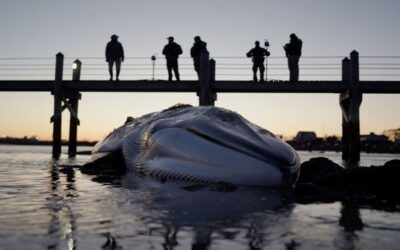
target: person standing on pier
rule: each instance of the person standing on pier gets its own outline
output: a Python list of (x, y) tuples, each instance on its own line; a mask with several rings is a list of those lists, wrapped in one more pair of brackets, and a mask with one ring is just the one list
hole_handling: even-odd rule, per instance
[(265, 49), (261, 47), (260, 48), (260, 43), (259, 41), (255, 41), (255, 47), (249, 51), (246, 55), (248, 56), (246, 57), (252, 57), (253, 65), (253, 69), (252, 67), (253, 73), (253, 79), (256, 83), (257, 81), (257, 69), (259, 69), (260, 73), (260, 82), (264, 82), (264, 74), (265, 68), (264, 63), (265, 57), (270, 55), (270, 53)]
[(302, 40), (300, 40), (293, 32), (290, 36), (290, 42), (284, 46), (284, 49), (286, 53), (286, 56), (288, 60), (288, 66), (290, 73), (290, 81), (297, 82), (299, 78), (299, 60), (301, 55), (302, 45)]
[(168, 76), (169, 76), (168, 80), (172, 82), (172, 70), (174, 71), (175, 77), (178, 82), (180, 81), (178, 66), (178, 58), (182, 53), (182, 51), (181, 46), (174, 42), (174, 37), (171, 36), (167, 38), (168, 40), (168, 44), (164, 46), (162, 53), (163, 54), (165, 55), (167, 63)]
[(115, 62), (116, 68), (116, 81), (119, 81), (119, 76), (120, 72), (121, 64), (124, 60), (124, 53), (122, 45), (118, 40), (118, 36), (114, 34), (114, 35), (111, 36), (111, 41), (107, 43), (106, 50), (106, 60), (108, 63), (109, 72), (110, 76), (110, 81), (114, 80), (113, 79), (113, 66)]
[(194, 64), (194, 68), (197, 73), (198, 77), (201, 77), (199, 76), (200, 62), (200, 57), (202, 52), (207, 51), (206, 44), (207, 46), (206, 42), (202, 41), (200, 37), (195, 35), (194, 40), (195, 41), (191, 49), (190, 53), (192, 58), (193, 58)]

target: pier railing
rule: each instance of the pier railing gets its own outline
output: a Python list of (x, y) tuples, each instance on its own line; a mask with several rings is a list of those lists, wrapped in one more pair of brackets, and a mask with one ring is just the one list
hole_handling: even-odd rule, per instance
[[(0, 58), (0, 80), (54, 80), (54, 57), (44, 57), (42, 58)], [(301, 57), (299, 66), (300, 70), (300, 80), (315, 80), (340, 81), (342, 76), (341, 60), (345, 56), (331, 56), (305, 56)], [(157, 57), (155, 61), (151, 61), (151, 56), (146, 57), (127, 57), (122, 65), (120, 80), (167, 80), (168, 76), (166, 68), (166, 62), (164, 57)], [(400, 80), (400, 56), (382, 56), (366, 55), (360, 57), (360, 80), (366, 81), (383, 80)], [(211, 56), (216, 62), (216, 80), (227, 80), (248, 81), (252, 81), (252, 63), (250, 58), (239, 56)], [(63, 80), (72, 80), (73, 62), (78, 59), (82, 62), (81, 76), (81, 80), (106, 80), (109, 78), (108, 73), (108, 66), (104, 59), (100, 57), (64, 57)], [(284, 81), (288, 80), (289, 76), (286, 57), (276, 57), (272, 56), (267, 58), (266, 71), (267, 80)], [(179, 67), (182, 80), (197, 80), (197, 75), (194, 70), (192, 57), (181, 57), (179, 60)]]

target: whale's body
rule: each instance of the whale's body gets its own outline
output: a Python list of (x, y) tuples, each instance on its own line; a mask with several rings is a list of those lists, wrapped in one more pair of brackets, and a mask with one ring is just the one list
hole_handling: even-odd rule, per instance
[(224, 182), (233, 184), (272, 187), (291, 187), (297, 179), (300, 167), (299, 157), (293, 148), (271, 133), (248, 121), (238, 114), (225, 109), (214, 107), (195, 107), (184, 105), (143, 116), (125, 124), (112, 132), (95, 146), (92, 153), (99, 155), (121, 150), (128, 170), (164, 179), (170, 179), (204, 183), (217, 183)]

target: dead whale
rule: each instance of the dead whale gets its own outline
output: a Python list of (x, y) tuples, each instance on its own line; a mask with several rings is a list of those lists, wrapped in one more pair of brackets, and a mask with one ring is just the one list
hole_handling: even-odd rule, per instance
[(112, 132), (103, 140), (97, 143), (92, 152), (95, 157), (103, 157), (114, 152), (122, 152), (127, 171), (152, 176), (157, 178), (202, 183), (228, 183), (240, 185), (271, 187), (276, 188), (293, 186), (298, 176), (300, 167), (300, 160), (294, 149), (270, 132), (250, 122), (238, 114), (226, 109), (215, 107), (193, 107), (189, 105), (178, 105), (162, 111), (148, 114), (128, 122)]

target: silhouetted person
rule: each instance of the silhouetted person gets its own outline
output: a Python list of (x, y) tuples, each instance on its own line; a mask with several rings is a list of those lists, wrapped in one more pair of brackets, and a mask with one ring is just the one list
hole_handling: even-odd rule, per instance
[(207, 51), (206, 44), (207, 46), (206, 42), (202, 41), (200, 37), (199, 36), (195, 36), (197, 37), (194, 37), (194, 41), (195, 41), (191, 49), (190, 53), (192, 58), (193, 58), (195, 71), (197, 72), (198, 76), (199, 76), (200, 61), (200, 57), (202, 52)]
[(253, 73), (253, 79), (256, 83), (257, 81), (257, 69), (259, 69), (260, 73), (260, 82), (264, 82), (264, 72), (265, 68), (264, 63), (265, 57), (270, 55), (270, 53), (265, 49), (261, 47), (260, 48), (260, 43), (261, 42), (257, 41), (255, 43), (255, 47), (249, 51), (246, 55), (248, 56), (246, 57), (252, 57), (253, 65), (253, 69), (252, 67)]
[(121, 64), (124, 60), (124, 53), (122, 45), (118, 40), (118, 36), (116, 35), (112, 35), (111, 37), (111, 41), (107, 43), (106, 50), (106, 60), (108, 63), (110, 77), (110, 81), (114, 80), (113, 79), (113, 66), (115, 62), (116, 68), (116, 81), (119, 81), (119, 76), (120, 72)]
[(299, 59), (301, 55), (302, 45), (302, 40), (300, 40), (293, 32), (290, 36), (290, 42), (284, 46), (284, 49), (286, 53), (286, 57), (288, 58), (288, 66), (290, 73), (290, 81), (298, 81), (299, 77)]
[(165, 55), (167, 63), (167, 67), (169, 79), (169, 81), (172, 81), (172, 70), (174, 71), (175, 77), (177, 81), (180, 81), (179, 73), (178, 68), (178, 58), (182, 53), (182, 51), (181, 46), (174, 42), (174, 38), (171, 36), (167, 38), (168, 40), (168, 44), (164, 46), (162, 53), (163, 54)]

